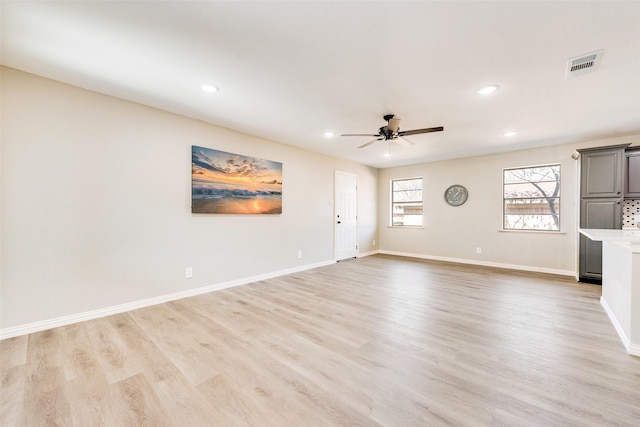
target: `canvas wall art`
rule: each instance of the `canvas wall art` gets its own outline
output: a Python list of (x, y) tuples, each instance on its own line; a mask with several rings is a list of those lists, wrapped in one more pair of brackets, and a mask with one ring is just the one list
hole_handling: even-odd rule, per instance
[(204, 147), (192, 146), (192, 213), (227, 214), (282, 214), (282, 163), (220, 151)]

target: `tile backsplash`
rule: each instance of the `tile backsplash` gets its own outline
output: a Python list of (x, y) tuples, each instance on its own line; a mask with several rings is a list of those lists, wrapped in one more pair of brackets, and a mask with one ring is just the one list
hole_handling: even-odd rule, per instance
[(623, 229), (635, 229), (640, 222), (640, 199), (629, 199), (625, 200), (624, 199), (622, 225)]

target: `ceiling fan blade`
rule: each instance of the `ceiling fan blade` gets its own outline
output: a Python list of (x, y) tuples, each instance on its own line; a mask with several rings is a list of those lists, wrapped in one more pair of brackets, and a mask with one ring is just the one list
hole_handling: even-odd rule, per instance
[(341, 134), (341, 136), (361, 136), (374, 137), (378, 137), (381, 135), (377, 134)]
[(442, 127), (434, 127), (430, 128), (418, 129), (413, 130), (403, 131), (398, 132), (398, 135), (401, 136), (413, 135), (427, 133), (443, 131), (445, 129)]
[(407, 139), (402, 137), (397, 137), (399, 138), (393, 139), (399, 144), (405, 146), (411, 146), (415, 145), (413, 142)]
[(392, 133), (395, 133), (399, 131), (400, 118), (392, 118), (390, 119), (389, 119), (387, 127)]
[(357, 147), (358, 148), (363, 148), (368, 146), (378, 141), (382, 141), (384, 139), (378, 138), (375, 139), (369, 142)]

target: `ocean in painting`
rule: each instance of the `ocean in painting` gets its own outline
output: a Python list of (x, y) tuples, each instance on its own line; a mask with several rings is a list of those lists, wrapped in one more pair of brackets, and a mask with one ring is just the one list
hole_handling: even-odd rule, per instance
[(192, 146), (192, 213), (238, 214), (282, 214), (282, 163), (229, 153), (197, 146)]
[(207, 186), (192, 186), (192, 213), (199, 213), (242, 214), (277, 214), (282, 213), (282, 197), (281, 192), (271, 191), (252, 191), (240, 188), (228, 188), (222, 187), (218, 188)]

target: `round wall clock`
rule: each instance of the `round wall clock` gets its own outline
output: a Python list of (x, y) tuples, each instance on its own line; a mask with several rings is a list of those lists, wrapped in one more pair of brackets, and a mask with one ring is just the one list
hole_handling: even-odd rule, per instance
[(468, 197), (468, 190), (464, 186), (460, 185), (451, 185), (445, 192), (444, 196), (447, 203), (452, 206), (459, 206), (463, 204), (467, 201)]

